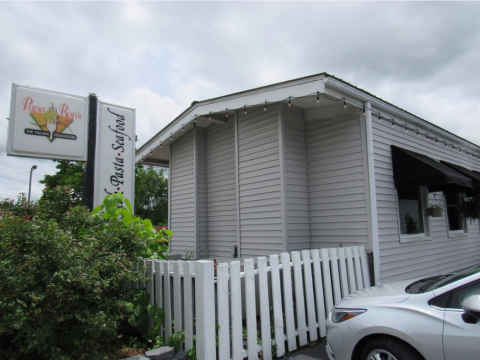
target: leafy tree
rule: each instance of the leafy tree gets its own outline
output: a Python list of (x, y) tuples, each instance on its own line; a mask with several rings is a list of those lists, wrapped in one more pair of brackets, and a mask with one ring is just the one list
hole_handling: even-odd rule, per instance
[[(135, 171), (135, 201), (134, 208), (137, 215), (143, 219), (150, 219), (154, 225), (163, 225), (167, 223), (168, 217), (168, 179), (164, 177), (164, 169), (158, 171), (151, 166), (145, 167), (141, 165), (137, 165)], [(71, 206), (82, 205), (83, 179), (83, 170), (80, 162), (60, 160), (55, 168), (59, 169), (55, 175), (46, 175), (40, 183), (46, 185), (40, 201), (48, 200), (52, 190), (61, 187), (66, 187), (69, 189), (68, 198), (69, 204), (63, 204), (66, 210)]]
[(153, 224), (162, 225), (166, 223), (168, 219), (168, 179), (164, 177), (164, 172), (163, 168), (158, 171), (151, 166), (145, 167), (138, 165), (135, 170), (136, 174), (135, 185), (135, 214), (142, 218), (147, 218), (151, 220)]
[[(53, 175), (45, 175), (44, 179), (39, 181), (40, 183), (45, 185), (47, 189), (54, 189), (58, 187), (65, 187), (70, 190), (69, 196), (70, 206), (82, 205), (83, 179), (83, 169), (80, 162), (72, 161), (58, 160), (56, 168), (58, 171)], [(44, 191), (41, 199), (45, 200), (48, 193)]]

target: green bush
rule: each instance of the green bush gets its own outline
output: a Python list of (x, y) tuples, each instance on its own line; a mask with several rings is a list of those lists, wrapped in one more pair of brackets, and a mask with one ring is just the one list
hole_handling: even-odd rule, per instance
[(76, 207), (66, 210), (61, 199), (68, 195), (67, 188), (56, 188), (41, 202), (34, 205), (21, 196), (16, 202), (0, 202), (0, 341), (3, 349), (9, 346), (11, 358), (62, 359), (104, 359), (111, 345), (118, 341), (127, 316), (119, 310), (129, 305), (134, 296), (128, 285), (133, 281), (145, 281), (144, 270), (138, 267), (138, 256), (162, 256), (167, 249), (167, 239), (171, 232), (157, 232), (148, 220), (142, 220), (132, 214), (129, 202), (125, 200), (126, 207), (121, 207), (123, 200), (122, 195), (107, 196), (103, 205), (91, 213), (85, 207)]

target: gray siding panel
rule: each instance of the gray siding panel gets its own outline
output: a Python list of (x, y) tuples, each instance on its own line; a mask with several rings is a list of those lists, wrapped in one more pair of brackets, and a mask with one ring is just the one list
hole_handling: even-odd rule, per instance
[(235, 164), (235, 144), (234, 119), (230, 118), (226, 124), (214, 124), (207, 129), (206, 162), (208, 198), (208, 221), (208, 253), (210, 257), (231, 257), (231, 247), (237, 244), (237, 226)]
[(308, 160), (308, 176), (310, 205), (312, 248), (345, 245), (368, 245), (367, 207), (365, 193), (365, 176), (362, 149), (362, 140), (359, 115), (352, 115), (330, 119), (322, 119), (321, 110), (310, 110), (305, 112), (307, 128)]
[(251, 108), (246, 116), (239, 111), (238, 130), (239, 177), (239, 189), (241, 252), (241, 258), (278, 253), (282, 251), (282, 235), (279, 152), (278, 125), (278, 117), (277, 108), (272, 106), (265, 113), (262, 108), (256, 110)]
[[(375, 172), (379, 229), (381, 282), (385, 283), (415, 277), (432, 275), (441, 272), (447, 272), (478, 263), (480, 256), (480, 238), (478, 220), (473, 224), (469, 224), (469, 234), (461, 236), (449, 236), (445, 211), (443, 218), (430, 218), (430, 224), (432, 239), (428, 240), (401, 243), (398, 221), (398, 209), (396, 199), (396, 191), (393, 181), (393, 174), (390, 145), (394, 145), (424, 154), (434, 159), (448, 161), (480, 172), (480, 163), (470, 155), (456, 151), (432, 140), (428, 141), (422, 136), (417, 137), (410, 132), (406, 133), (403, 127), (397, 126), (393, 128), (389, 122), (373, 121)], [(439, 204), (445, 208), (443, 194), (440, 192), (435, 194), (429, 193), (429, 203)], [(416, 128), (414, 124), (406, 123), (412, 128)]]
[(194, 170), (193, 166), (194, 160), (194, 142), (193, 131), (191, 131), (172, 144), (172, 161), (170, 169), (171, 183), (170, 227), (173, 233), (171, 241), (171, 252), (174, 254), (184, 254), (186, 249), (193, 249), (195, 246), (194, 237), (195, 231), (193, 219), (195, 214), (194, 209), (194, 192)]
[(306, 147), (305, 124), (303, 110), (284, 106), (283, 111), (285, 142), (286, 191), (286, 201), (288, 229), (287, 238), (287, 250), (290, 251), (310, 248), (310, 223), (308, 215), (309, 208), (308, 191), (307, 160)]

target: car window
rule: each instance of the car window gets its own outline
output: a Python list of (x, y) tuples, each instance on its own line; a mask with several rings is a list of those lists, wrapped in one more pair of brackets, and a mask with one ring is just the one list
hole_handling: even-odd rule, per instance
[(477, 282), (470, 285), (465, 286), (459, 289), (452, 291), (451, 294), (452, 294), (450, 303), (448, 307), (448, 308), (457, 309), (462, 309), (461, 303), (468, 297), (472, 295), (480, 295), (480, 282)]

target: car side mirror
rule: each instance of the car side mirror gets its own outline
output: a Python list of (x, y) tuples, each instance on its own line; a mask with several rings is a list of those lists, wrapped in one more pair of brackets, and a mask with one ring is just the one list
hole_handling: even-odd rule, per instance
[(465, 312), (462, 314), (462, 318), (466, 323), (475, 324), (480, 320), (480, 295), (473, 295), (468, 297), (463, 301), (461, 305), (462, 307)]

